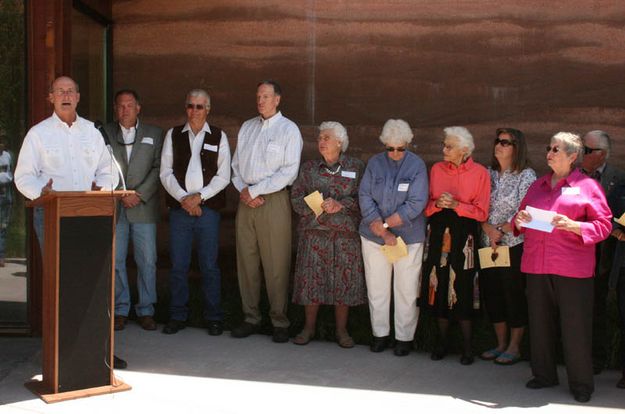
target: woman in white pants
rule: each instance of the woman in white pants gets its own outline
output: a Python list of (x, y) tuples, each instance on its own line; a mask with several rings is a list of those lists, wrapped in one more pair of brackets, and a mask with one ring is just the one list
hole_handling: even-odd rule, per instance
[[(396, 341), (394, 355), (407, 356), (411, 350), (418, 321), (418, 310), (416, 303), (425, 236), (425, 219), (423, 213), (428, 197), (428, 181), (426, 165), (421, 158), (407, 149), (414, 135), (406, 121), (390, 119), (385, 124), (379, 140), (385, 145), (385, 151), (372, 157), (369, 161), (359, 189), (359, 201), (363, 219), (359, 225), (373, 335), (370, 351), (381, 352), (388, 346), (390, 337), (390, 310), (391, 294), (394, 294), (394, 334)], [(391, 263), (383, 252), (383, 246), (391, 247), (402, 241), (406, 244), (408, 254)]]

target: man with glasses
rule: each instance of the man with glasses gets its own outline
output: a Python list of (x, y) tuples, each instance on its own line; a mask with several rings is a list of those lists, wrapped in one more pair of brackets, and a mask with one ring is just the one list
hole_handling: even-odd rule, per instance
[(168, 131), (165, 138), (161, 159), (160, 179), (168, 194), (167, 198), (170, 226), (170, 254), (172, 266), (170, 273), (170, 318), (162, 332), (166, 334), (174, 334), (185, 327), (189, 311), (188, 306), (189, 292), (187, 276), (190, 265), (193, 241), (197, 244), (198, 257), (202, 279), (201, 285), (204, 308), (203, 316), (207, 324), (209, 334), (214, 336), (223, 334), (223, 312), (221, 306), (221, 274), (217, 263), (219, 240), (220, 209), (225, 206), (226, 199), (224, 190), (230, 180), (230, 151), (226, 134), (219, 128), (206, 122), (210, 109), (210, 98), (207, 92), (201, 89), (194, 89), (187, 94), (186, 101), (187, 122)]
[[(24, 139), (19, 155), (14, 177), (17, 189), (28, 199), (33, 200), (52, 191), (85, 191), (103, 189), (109, 191), (117, 186), (118, 176), (111, 172), (111, 158), (101, 135), (92, 122), (78, 116), (76, 109), (80, 99), (79, 86), (72, 78), (61, 76), (54, 80), (50, 88), (48, 98), (54, 110), (51, 116), (31, 128)], [(40, 247), (44, 246), (44, 220), (42, 207), (35, 207), (33, 213), (33, 225)], [(119, 369), (126, 368), (127, 362), (114, 356), (114, 368)]]
[(296, 124), (282, 115), (278, 108), (281, 98), (281, 87), (274, 81), (267, 80), (257, 84), (256, 101), (259, 115), (245, 122), (239, 131), (237, 146), (232, 165), (233, 173), (233, 184), (240, 193), (240, 199), (236, 220), (237, 269), (244, 316), (244, 323), (232, 329), (231, 336), (240, 338), (249, 336), (259, 330), (261, 319), (259, 306), (262, 277), (260, 269), (262, 265), (270, 306), (270, 316), (273, 327), (273, 341), (279, 343), (288, 342), (288, 331), (289, 321), (286, 315), (291, 253), (291, 205), (287, 187), (291, 185), (297, 177), (303, 143), (301, 134)]
[(138, 118), (141, 108), (138, 94), (133, 90), (126, 89), (116, 92), (114, 105), (117, 121), (105, 126), (114, 154), (121, 167), (128, 190), (133, 190), (137, 193), (122, 198), (118, 206), (116, 230), (115, 285), (115, 309), (114, 326), (115, 330), (123, 330), (130, 310), (130, 293), (127, 274), (126, 263), (129, 241), (132, 237), (137, 274), (138, 303), (134, 307), (140, 326), (146, 330), (156, 330), (157, 326), (153, 318), (154, 312), (153, 304), (157, 301), (156, 286), (156, 263), (157, 259), (156, 238), (156, 228), (159, 217), (159, 172), (162, 143), (162, 129), (140, 122)]
[[(606, 365), (608, 359), (607, 338), (607, 300), (609, 275), (612, 265), (616, 241), (616, 237), (609, 237), (604, 241), (597, 244), (596, 251), (597, 258), (595, 270), (593, 322), (593, 369), (595, 374), (599, 374)], [(599, 130), (587, 132), (583, 138), (584, 152), (581, 167), (584, 173), (598, 181), (603, 188), (608, 198), (612, 190), (620, 183), (625, 182), (625, 173), (607, 162), (611, 149), (611, 141), (609, 136), (606, 132)]]

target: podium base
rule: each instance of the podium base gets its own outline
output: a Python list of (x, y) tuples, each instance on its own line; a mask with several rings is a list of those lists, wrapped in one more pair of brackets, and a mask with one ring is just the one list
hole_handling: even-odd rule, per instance
[(56, 393), (49, 393), (49, 389), (44, 384), (42, 380), (35, 380), (25, 383), (24, 386), (47, 403), (53, 403), (75, 399), (114, 393), (131, 390), (133, 388), (119, 379), (115, 377), (114, 385), (110, 385), (71, 391)]

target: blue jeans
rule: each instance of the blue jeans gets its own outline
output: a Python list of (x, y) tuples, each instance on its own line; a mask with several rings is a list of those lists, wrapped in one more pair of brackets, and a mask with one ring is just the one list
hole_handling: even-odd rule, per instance
[(170, 209), (170, 254), (172, 265), (170, 276), (170, 289), (171, 293), (170, 312), (170, 319), (174, 320), (183, 321), (187, 319), (189, 311), (188, 306), (189, 293), (188, 282), (188, 274), (191, 260), (193, 240), (196, 240), (200, 268), (202, 279), (201, 287), (204, 304), (204, 310), (203, 315), (205, 320), (223, 321), (223, 312), (221, 308), (221, 274), (217, 262), (218, 254), (220, 214), (216, 211), (207, 207), (202, 207), (202, 214), (199, 218), (191, 216), (183, 209), (179, 207)]
[(130, 293), (127, 274), (126, 261), (129, 241), (131, 237), (134, 251), (134, 257), (138, 272), (137, 277), (138, 302), (135, 306), (136, 316), (151, 316), (155, 313), (153, 304), (157, 301), (156, 286), (156, 263), (157, 259), (156, 238), (156, 223), (129, 223), (126, 214), (126, 209), (122, 207), (119, 211), (116, 227), (115, 280), (115, 315), (128, 316), (130, 308)]

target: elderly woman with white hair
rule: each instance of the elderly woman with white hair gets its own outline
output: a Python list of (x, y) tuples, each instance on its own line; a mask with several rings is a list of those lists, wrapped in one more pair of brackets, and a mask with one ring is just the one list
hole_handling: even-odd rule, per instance
[[(394, 337), (396, 341), (394, 354), (398, 356), (408, 355), (412, 347), (419, 315), (416, 303), (425, 235), (425, 219), (423, 211), (427, 201), (428, 178), (425, 164), (421, 158), (407, 149), (414, 136), (406, 121), (390, 119), (384, 124), (380, 140), (386, 147), (384, 152), (373, 156), (369, 161), (360, 186), (359, 199), (363, 217), (359, 228), (361, 239), (373, 337), (370, 349), (374, 352), (382, 352), (390, 344), (390, 304), (392, 295), (394, 304)], [(407, 254), (392, 263), (383, 252), (385, 246), (396, 246), (400, 237), (407, 247)]]
[[(566, 132), (560, 132), (553, 136), (547, 148), (546, 162), (552, 171), (534, 182), (528, 190), (514, 219), (515, 234), (524, 233), (525, 243), (520, 270), (526, 274), (532, 372), (534, 377), (526, 384), (526, 388), (537, 389), (558, 385), (556, 350), (558, 330), (561, 334), (569, 388), (577, 402), (588, 402), (594, 389), (592, 357), (593, 281), (595, 265), (595, 245), (609, 236), (612, 229), (610, 212), (603, 190), (597, 181), (585, 175), (575, 166), (583, 150), (583, 143), (579, 136)], [(549, 229), (538, 229), (533, 225), (532, 208), (549, 211), (553, 215)]]
[(474, 149), (473, 137), (465, 127), (449, 127), (444, 129), (443, 155), (444, 160), (435, 164), (431, 167), (429, 197), (425, 212), (428, 219), (428, 251), (424, 265), (420, 306), (426, 309), (437, 318), (439, 333), (438, 341), (431, 355), (431, 360), (439, 360), (445, 357), (448, 347), (447, 337), (450, 319), (459, 321), (463, 337), (462, 352), (460, 362), (464, 365), (470, 365), (474, 361), (471, 344), (472, 318), (478, 305), (477, 285), (475, 251), (479, 224), (488, 218), (490, 198), (490, 177), (486, 168), (474, 162), (471, 156)]
[[(345, 155), (349, 141), (345, 128), (339, 122), (324, 122), (319, 126), (318, 149), (321, 157), (303, 163), (291, 191), (292, 207), (300, 217), (297, 230), (298, 244), (295, 272), (293, 302), (305, 306), (305, 327), (293, 340), (294, 344), (305, 345), (314, 337), (319, 305), (335, 305), (336, 339), (340, 347), (351, 348), (355, 344), (347, 330), (349, 307), (365, 303), (366, 299), (362, 260), (358, 230), (360, 212), (357, 198), (359, 185), (364, 169), (364, 163), (358, 159)], [(316, 215), (306, 202), (304, 197), (316, 191), (323, 197), (320, 214)]]

